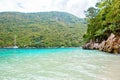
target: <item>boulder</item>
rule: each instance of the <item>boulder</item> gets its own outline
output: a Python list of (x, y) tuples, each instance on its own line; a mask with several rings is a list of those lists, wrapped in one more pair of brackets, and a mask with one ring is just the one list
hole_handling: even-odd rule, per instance
[(100, 50), (111, 53), (116, 53), (116, 54), (120, 53), (120, 36), (115, 37), (117, 36), (112, 33), (111, 34), (106, 41), (102, 41), (102, 44), (101, 42), (99, 46), (99, 50)]
[(113, 53), (118, 54), (116, 53), (120, 53), (120, 37), (116, 37), (114, 40), (113, 45)]
[(91, 43), (87, 43), (81, 47), (84, 49), (90, 49), (91, 45)]
[(99, 43), (94, 43), (93, 45), (93, 49), (98, 49), (99, 47)]
[(88, 42), (90, 43), (86, 43), (83, 47), (83, 49), (98, 49), (99, 47), (98, 48), (99, 44), (100, 43)]
[(104, 50), (104, 47), (106, 43), (105, 40), (103, 41), (99, 44), (98, 49), (102, 51)]

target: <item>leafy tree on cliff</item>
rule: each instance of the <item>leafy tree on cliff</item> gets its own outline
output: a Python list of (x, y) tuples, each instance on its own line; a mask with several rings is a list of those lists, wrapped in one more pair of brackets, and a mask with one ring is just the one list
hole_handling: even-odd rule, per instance
[[(102, 0), (102, 1), (98, 3), (100, 4), (96, 6), (98, 6), (97, 8), (100, 10), (98, 14), (91, 18), (90, 16), (89, 18), (87, 14), (86, 17), (87, 17), (89, 21), (88, 22), (88, 27), (87, 32), (84, 36), (84, 38), (87, 42), (88, 41), (92, 39), (94, 41), (99, 40), (99, 42), (100, 42), (105, 39), (107, 39), (110, 34), (113, 33), (118, 34), (120, 31), (120, 7), (119, 3), (120, 5), (120, 0)], [(93, 14), (95, 14), (94, 12)], [(88, 10), (89, 12), (89, 9)]]

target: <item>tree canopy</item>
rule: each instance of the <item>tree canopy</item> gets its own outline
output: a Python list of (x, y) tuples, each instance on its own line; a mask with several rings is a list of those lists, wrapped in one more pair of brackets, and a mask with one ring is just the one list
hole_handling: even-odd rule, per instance
[(28, 13), (10, 12), (1, 12), (0, 15), (0, 47), (5, 47), (14, 46), (14, 37), (16, 34), (16, 42), (17, 46), (22, 47), (35, 47), (39, 48), (44, 47), (62, 47), (60, 46), (69, 47), (75, 47), (80, 46), (82, 38), (83, 35), (86, 30), (86, 26), (85, 21), (84, 19), (81, 19), (71, 14), (63, 12), (48, 12), (32, 13)]
[[(93, 7), (90, 8), (86, 11), (87, 13), (86, 17), (88, 21), (88, 26), (87, 33), (83, 36), (85, 41), (86, 41), (86, 42), (91, 40), (96, 41), (102, 42), (100, 41), (105, 40), (106, 40), (111, 33), (118, 34), (120, 33), (120, 7), (119, 3), (120, 5), (120, 0), (101, 0), (100, 2), (96, 4), (97, 6), (93, 8)], [(88, 15), (89, 13), (89, 17)]]

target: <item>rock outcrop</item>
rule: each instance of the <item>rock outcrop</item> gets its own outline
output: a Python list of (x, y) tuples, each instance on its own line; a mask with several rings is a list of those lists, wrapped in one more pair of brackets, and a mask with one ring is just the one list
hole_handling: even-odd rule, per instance
[(85, 48), (83, 49), (98, 49), (99, 47), (99, 43), (90, 42), (88, 43), (87, 43), (81, 47)]
[(117, 53), (115, 54), (120, 53), (120, 35), (117, 35), (117, 36), (112, 33), (105, 42), (104, 46), (102, 50), (103, 51), (111, 53)]
[(107, 52), (112, 53), (118, 54), (119, 53), (120, 55), (120, 35), (114, 35), (112, 32), (111, 34), (105, 42), (105, 40), (100, 43), (91, 42), (90, 40), (90, 42), (85, 44), (83, 47), (85, 49), (96, 49)]

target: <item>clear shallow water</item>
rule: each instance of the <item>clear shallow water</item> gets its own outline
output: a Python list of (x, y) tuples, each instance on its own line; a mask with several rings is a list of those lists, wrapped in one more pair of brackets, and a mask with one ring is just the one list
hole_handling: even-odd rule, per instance
[(0, 49), (0, 80), (120, 80), (120, 55), (115, 55), (109, 54), (102, 52), (94, 50), (83, 50), (80, 48), (59, 48), (57, 49)]

